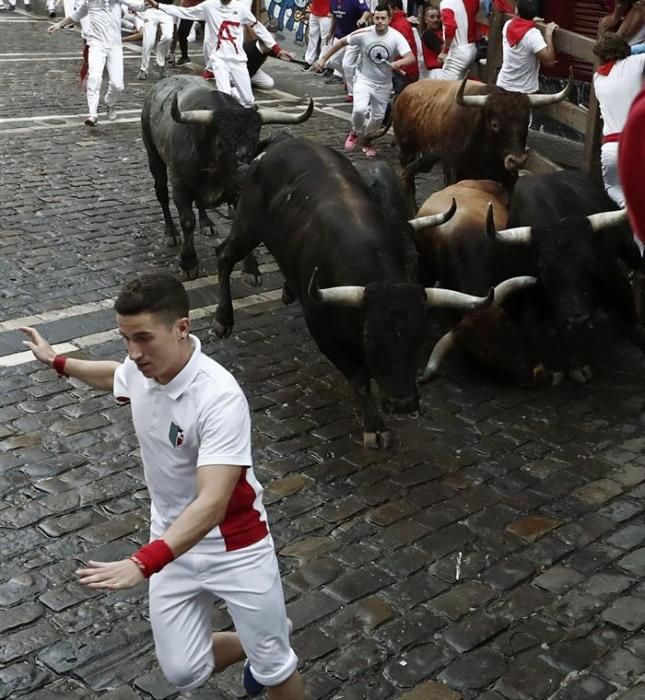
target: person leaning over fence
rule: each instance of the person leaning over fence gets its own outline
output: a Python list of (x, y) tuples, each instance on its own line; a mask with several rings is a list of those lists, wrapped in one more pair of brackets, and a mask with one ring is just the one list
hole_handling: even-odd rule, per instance
[[(41, 362), (65, 376), (73, 377), (92, 387), (112, 392), (118, 404), (130, 404), (151, 503), (151, 541), (124, 559), (111, 562), (90, 561), (76, 572), (80, 583), (91, 589), (127, 590), (149, 579), (149, 610), (158, 661), (168, 681), (184, 693), (202, 686), (212, 673), (247, 658), (242, 678), (248, 695), (258, 695), (266, 689), (271, 700), (304, 700), (303, 684), (297, 670), (297, 658), (289, 643), (289, 626), (277, 560), (262, 500), (262, 489), (252, 468), (250, 413), (243, 393), (232, 374), (202, 352), (199, 339), (190, 333), (189, 298), (181, 282), (168, 273), (150, 273), (126, 283), (115, 302), (118, 329), (126, 344), (128, 356), (123, 363), (60, 357), (34, 327), (19, 329), (29, 337), (24, 343)], [(218, 599), (224, 600), (237, 631), (212, 633), (213, 604)]]
[(625, 206), (625, 199), (619, 176), (618, 163), (619, 144), (632, 102), (643, 87), (645, 64), (645, 54), (631, 56), (629, 44), (623, 38), (612, 32), (605, 32), (598, 39), (594, 47), (594, 53), (598, 58), (600, 63), (593, 76), (593, 86), (600, 108), (603, 121), (603, 131), (601, 153), (602, 175), (606, 191), (613, 201), (621, 208)]
[(615, 7), (612, 13), (601, 20), (599, 24), (598, 31), (599, 36), (608, 31), (613, 31), (626, 40), (630, 46), (645, 42), (645, 0), (617, 0)]
[(516, 10), (517, 16), (505, 23), (502, 30), (503, 48), (503, 62), (495, 84), (503, 90), (529, 94), (539, 91), (539, 72), (540, 64), (550, 66), (555, 64), (556, 58), (553, 37), (558, 25), (552, 22), (547, 25), (544, 38), (533, 19), (538, 15), (539, 0), (518, 0)]

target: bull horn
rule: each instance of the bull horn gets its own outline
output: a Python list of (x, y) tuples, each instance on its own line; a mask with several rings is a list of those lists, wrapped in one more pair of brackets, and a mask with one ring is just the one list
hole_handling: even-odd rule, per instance
[(175, 92), (171, 107), (171, 115), (174, 121), (185, 124), (211, 124), (213, 121), (213, 112), (210, 110), (198, 110), (180, 111), (178, 104), (178, 94)]
[(320, 289), (318, 285), (318, 267), (314, 267), (308, 287), (308, 293), (311, 299), (320, 303), (326, 303), (352, 307), (358, 307), (362, 306), (365, 287), (359, 286), (341, 286), (323, 289)]
[(300, 113), (296, 114), (271, 108), (261, 107), (257, 109), (259, 115), (263, 125), (274, 124), (298, 124), (307, 120), (313, 112), (314, 106), (314, 100), (310, 98), (308, 106), (305, 110)]
[(451, 206), (447, 211), (443, 213), (420, 217), (417, 217), (408, 221), (414, 231), (418, 231), (428, 227), (441, 225), (450, 220), (455, 214), (457, 207), (455, 198), (453, 198)]
[(509, 296), (533, 285), (538, 281), (536, 277), (528, 276), (520, 276), (516, 277), (510, 278), (495, 286), (495, 304), (503, 304)]
[(456, 103), (461, 106), (472, 107), (484, 107), (488, 99), (488, 95), (465, 95), (465, 88), (468, 81), (466, 77), (461, 83), (456, 96)]
[(493, 302), (495, 293), (494, 288), (490, 289), (488, 295), (484, 297), (475, 296), (452, 290), (440, 288), (426, 288), (425, 291), (427, 303), (429, 306), (445, 308), (464, 312), (469, 311), (473, 311), (490, 306)]
[(514, 244), (530, 244), (531, 240), (531, 227), (517, 227), (498, 231), (495, 227), (493, 205), (491, 201), (488, 208), (486, 220), (486, 233), (490, 239), (505, 243)]
[(435, 345), (424, 370), (419, 380), (420, 383), (425, 383), (434, 377), (438, 373), (439, 367), (447, 354), (455, 347), (455, 336), (454, 331), (450, 331), (441, 338)]
[(570, 68), (568, 81), (564, 89), (557, 93), (553, 94), (532, 94), (528, 95), (531, 107), (545, 106), (562, 102), (568, 94), (573, 84), (573, 69)]
[(605, 212), (594, 214), (587, 217), (588, 220), (593, 230), (597, 232), (607, 228), (617, 226), (624, 223), (628, 220), (627, 212), (626, 208), (618, 211)]

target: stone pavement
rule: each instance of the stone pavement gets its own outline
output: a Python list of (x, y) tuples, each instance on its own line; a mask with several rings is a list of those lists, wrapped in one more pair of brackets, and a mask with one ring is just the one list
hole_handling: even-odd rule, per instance
[[(391, 452), (364, 451), (348, 386), (309, 340), (298, 305), (279, 305), (280, 278), (270, 257), (264, 253), (265, 288), (253, 291), (236, 281), (236, 326), (232, 339), (218, 342), (210, 332), (215, 264), (211, 240), (196, 236), (202, 274), (189, 288), (204, 350), (233, 371), (243, 386), (253, 410), (255, 459), (277, 545), (294, 636), (310, 699), (494, 700), (642, 700), (645, 696), (645, 445), (640, 418), (645, 387), (643, 359), (621, 343), (604, 337), (597, 347), (597, 379), (587, 387), (569, 385), (543, 391), (521, 390), (491, 381), (455, 361), (440, 380), (421, 388), (423, 416), (389, 420), (397, 435)], [(105, 594), (80, 588), (72, 576), (80, 561), (122, 558), (147, 539), (148, 501), (128, 409), (115, 406), (110, 397), (61, 379), (31, 361), (0, 369), (0, 697), (36, 700), (175, 698), (156, 665), (147, 615), (145, 587)], [(21, 352), (17, 320), (25, 317), (53, 341), (95, 357), (123, 357), (123, 347), (113, 332), (111, 300), (126, 277), (149, 268), (177, 269), (177, 251), (167, 249), (135, 118), (147, 86), (136, 82), (136, 53), (126, 60), (125, 116), (92, 132), (80, 126), (85, 101), (74, 85), (79, 39), (73, 31), (45, 37), (46, 23), (27, 20), (21, 12), (2, 16), (0, 137), (1, 167), (0, 357)], [(270, 69), (284, 93), (315, 93), (326, 107), (294, 132), (333, 146), (343, 142), (348, 116), (339, 91), (277, 61)], [(229, 700), (243, 696), (239, 666), (215, 677), (193, 698)], [(215, 630), (230, 626), (224, 609), (212, 613)], [(274, 91), (261, 97), (283, 107), (290, 98)], [(392, 160), (396, 155), (386, 139), (382, 153)]]

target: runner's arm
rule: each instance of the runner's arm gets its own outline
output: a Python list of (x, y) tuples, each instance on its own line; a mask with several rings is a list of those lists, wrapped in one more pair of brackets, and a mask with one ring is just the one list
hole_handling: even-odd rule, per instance
[(218, 465), (202, 466), (197, 469), (197, 496), (194, 501), (183, 510), (162, 536), (176, 558), (183, 554), (204, 538), (209, 532), (224, 520), (230, 500), (243, 468), (238, 466)]
[[(114, 374), (120, 363), (112, 361), (84, 360), (76, 358), (66, 358), (64, 369), (67, 376), (76, 378), (91, 387), (111, 392), (114, 382)], [(49, 367), (53, 367), (54, 358), (58, 355), (48, 341), (44, 339), (36, 329), (29, 327), (20, 327), (19, 330), (28, 336), (28, 340), (23, 341), (24, 345), (29, 348), (38, 360)]]
[(171, 16), (183, 19), (196, 21), (205, 20), (204, 3), (188, 8), (160, 3), (155, 0), (146, 0), (146, 4), (154, 8), (159, 9)]
[(330, 48), (326, 51), (324, 55), (316, 61), (313, 65), (317, 68), (322, 68), (332, 56), (343, 48), (348, 45), (348, 37), (343, 37)]
[(391, 68), (396, 71), (398, 71), (404, 67), (411, 64), (415, 61), (414, 52), (410, 51), (402, 56), (402, 57), (391, 63)]

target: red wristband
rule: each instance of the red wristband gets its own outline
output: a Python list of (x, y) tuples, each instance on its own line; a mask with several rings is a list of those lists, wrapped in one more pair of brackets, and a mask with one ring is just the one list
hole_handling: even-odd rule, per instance
[(65, 356), (56, 355), (53, 360), (52, 365), (53, 368), (57, 373), (59, 377), (66, 377), (68, 376), (64, 369), (67, 359)]
[(280, 53), (282, 49), (281, 48), (277, 42), (272, 48), (271, 50), (275, 56), (279, 56)]
[(145, 578), (149, 578), (153, 574), (158, 572), (175, 558), (173, 552), (163, 539), (157, 539), (144, 546), (139, 549), (129, 558), (139, 566)]

